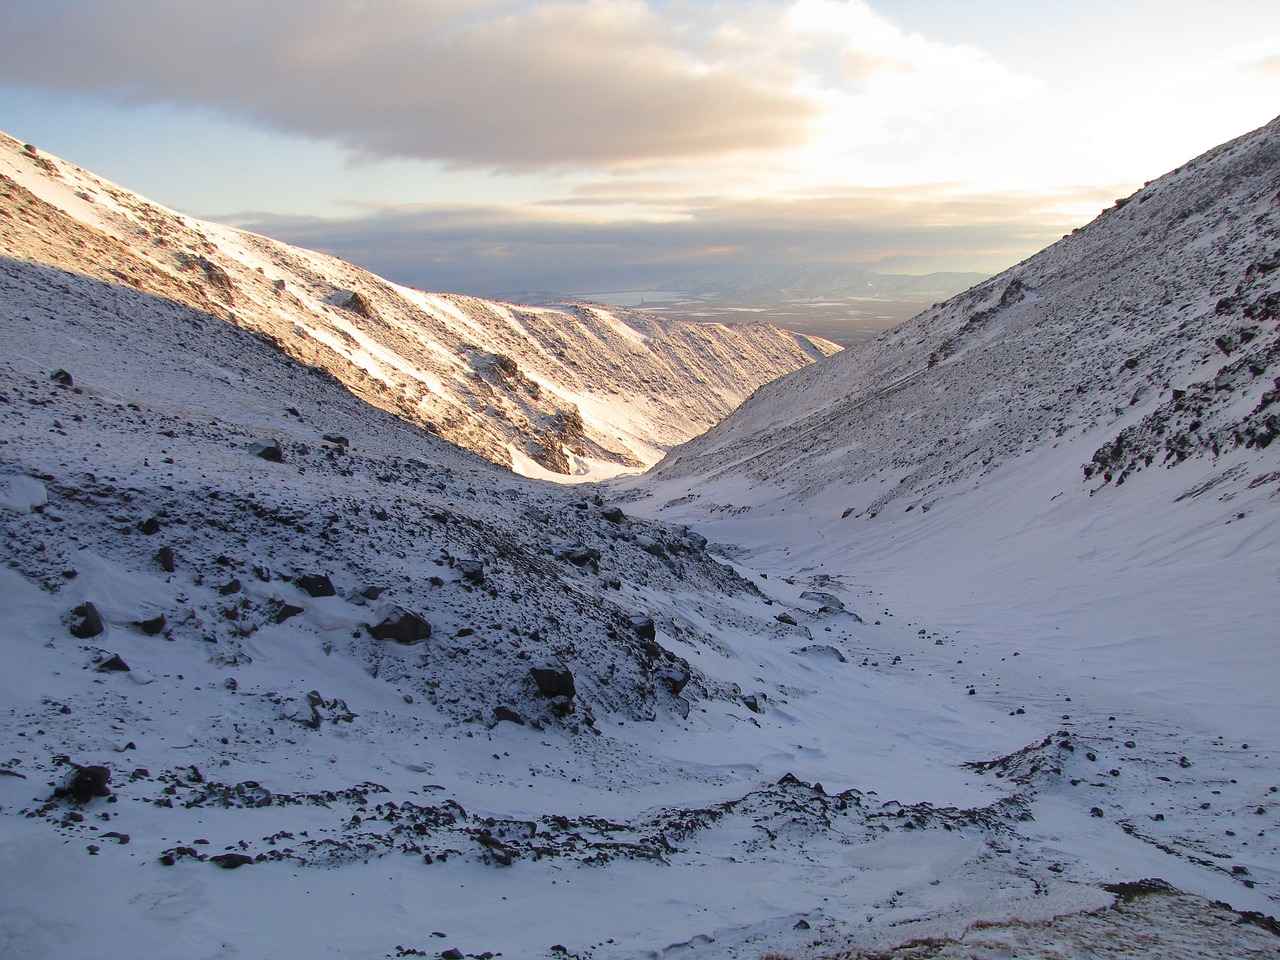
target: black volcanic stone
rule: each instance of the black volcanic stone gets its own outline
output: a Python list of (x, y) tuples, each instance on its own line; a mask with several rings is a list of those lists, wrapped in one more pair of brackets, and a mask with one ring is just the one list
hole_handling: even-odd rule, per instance
[(326, 575), (311, 574), (300, 577), (296, 582), (297, 586), (304, 590), (312, 597), (324, 597), (336, 595), (336, 590), (330, 578)]
[(92, 602), (87, 601), (77, 606), (73, 611), (73, 617), (77, 618), (70, 628), (71, 634), (80, 639), (89, 639), (99, 635), (105, 630), (105, 625), (99, 612)]

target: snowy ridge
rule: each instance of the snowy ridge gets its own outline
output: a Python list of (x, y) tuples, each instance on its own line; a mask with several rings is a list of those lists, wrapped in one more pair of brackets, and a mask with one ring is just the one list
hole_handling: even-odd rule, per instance
[(603, 476), (647, 468), (669, 448), (711, 425), (763, 383), (839, 349), (834, 344), (760, 324), (738, 327), (670, 321), (632, 312), (575, 304), (558, 311), (401, 288), (337, 259), (176, 213), (0, 134), (0, 174), (7, 213), (0, 252), (70, 270), (82, 265), (93, 276), (168, 296), (269, 337), (293, 358), (327, 370), (365, 400), (521, 474)]

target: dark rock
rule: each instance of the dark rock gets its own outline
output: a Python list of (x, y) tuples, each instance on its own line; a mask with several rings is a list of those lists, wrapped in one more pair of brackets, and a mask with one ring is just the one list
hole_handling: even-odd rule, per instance
[(665, 668), (656, 674), (655, 679), (660, 683), (673, 695), (678, 696), (688, 684), (692, 676), (688, 669), (673, 666)]
[(152, 516), (136, 526), (139, 532), (145, 535), (153, 535), (159, 532), (161, 528), (159, 521), (157, 517)]
[(125, 845), (129, 843), (131, 839), (130, 835), (115, 831), (110, 831), (102, 834), (103, 838), (115, 839), (121, 845)]
[(130, 668), (124, 660), (117, 654), (113, 654), (109, 659), (100, 664), (96, 669), (100, 672), (130, 672)]
[(483, 561), (472, 559), (463, 559), (455, 562), (454, 566), (464, 580), (475, 585), (481, 585), (485, 579)]
[(304, 612), (303, 608), (287, 603), (282, 603), (277, 610), (275, 617), (275, 623), (280, 624), (287, 620)]
[(242, 583), (238, 578), (234, 578), (218, 589), (222, 596), (228, 596), (236, 594), (240, 592), (242, 588)]
[(508, 721), (522, 726), (526, 723), (522, 716), (512, 709), (502, 705), (494, 709), (494, 723)]
[(601, 555), (598, 550), (581, 546), (570, 548), (564, 551), (562, 556), (575, 566), (582, 567), (591, 566), (598, 571), (598, 565)]
[(383, 586), (367, 586), (360, 592), (360, 596), (367, 600), (373, 601), (379, 599), (381, 595), (385, 592), (387, 588)]
[(575, 684), (571, 671), (562, 665), (548, 662), (541, 665), (532, 667), (529, 672), (541, 695), (548, 698), (561, 697), (572, 698), (576, 692)]
[(49, 379), (53, 381), (60, 386), (69, 388), (73, 386), (73, 378), (71, 374), (63, 369), (59, 368), (51, 373)]
[(224, 869), (234, 869), (254, 863), (254, 859), (246, 854), (236, 853), (225, 853), (209, 857), (209, 862), (213, 863)]
[(415, 613), (401, 610), (397, 615), (389, 616), (377, 625), (366, 627), (375, 639), (394, 642), (407, 645), (421, 642), (430, 638), (432, 634), (432, 628), (430, 624)]
[(342, 447), (349, 446), (349, 439), (339, 434), (327, 433), (321, 438), (326, 442)]
[(755, 713), (763, 713), (757, 695), (745, 695), (741, 698), (744, 705), (750, 710)]
[(110, 771), (106, 766), (92, 765), (77, 768), (67, 776), (62, 787), (55, 791), (55, 797), (65, 797), (78, 804), (84, 804), (96, 797), (109, 796)]
[(164, 546), (159, 549), (155, 555), (155, 559), (164, 571), (171, 573), (175, 571), (175, 557), (174, 552), (170, 546)]
[(78, 606), (72, 611), (72, 615), (75, 619), (70, 628), (71, 634), (80, 639), (89, 639), (99, 635), (105, 630), (105, 624), (98, 610), (92, 602), (86, 601)]
[(278, 440), (270, 439), (259, 443), (255, 445), (254, 452), (256, 456), (267, 461), (277, 463), (283, 463), (284, 460), (282, 448)]
[(459, 950), (455, 948), (450, 948), (441, 952), (440, 955), (441, 960), (464, 960), (464, 954)]
[(163, 614), (155, 617), (141, 621), (137, 621), (132, 624), (143, 632), (152, 636), (157, 635), (163, 632), (167, 623)]
[(654, 640), (656, 636), (656, 627), (652, 618), (644, 616), (632, 616), (630, 619), (630, 625), (638, 637), (643, 640)]
[(336, 596), (336, 590), (330, 578), (326, 575), (311, 574), (300, 577), (295, 581), (297, 586), (314, 598)]
[(600, 516), (607, 521), (617, 524), (622, 524), (625, 520), (625, 513), (618, 507), (614, 506), (605, 508), (600, 511)]
[(787, 625), (796, 626), (798, 625), (796, 620), (790, 615), (786, 613), (782, 613), (775, 616), (776, 621)]

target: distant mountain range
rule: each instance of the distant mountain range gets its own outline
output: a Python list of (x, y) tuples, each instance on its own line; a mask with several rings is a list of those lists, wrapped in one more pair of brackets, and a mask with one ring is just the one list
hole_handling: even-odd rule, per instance
[(961, 292), (988, 278), (986, 274), (941, 272), (918, 276), (880, 273), (859, 269), (842, 267), (751, 271), (696, 280), (681, 279), (646, 289), (557, 293), (545, 291), (519, 291), (505, 296), (520, 302), (543, 304), (591, 302), (637, 307), (669, 318), (729, 324), (764, 321), (847, 346), (863, 342), (912, 317), (930, 305)]

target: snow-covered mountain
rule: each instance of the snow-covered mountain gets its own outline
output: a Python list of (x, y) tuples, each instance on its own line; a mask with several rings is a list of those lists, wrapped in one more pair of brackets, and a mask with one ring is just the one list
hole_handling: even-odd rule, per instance
[(50, 253), (0, 257), (0, 863), (0, 952), (12, 957), (537, 958), (728, 960), (881, 956), (1272, 956), (1280, 894), (1280, 750), (1274, 684), (1280, 448), (1262, 431), (1273, 386), (1276, 126), (1194, 161), (1049, 251), (864, 349), (826, 359), (768, 387), (704, 440), (683, 446), (651, 476), (574, 489), (512, 474), (377, 407), (229, 314), (199, 263), (191, 277), (134, 257), (106, 233), (59, 219), (14, 180), (0, 228), (31, 214)]
[(270, 339), (289, 356), (330, 373), (363, 399), (498, 463), (530, 475), (606, 476), (650, 466), (668, 448), (709, 427), (766, 381), (837, 351), (837, 345), (763, 324), (736, 327), (665, 320), (636, 312), (573, 304), (552, 310), (403, 288), (337, 259), (177, 213), (0, 133), (0, 182), (6, 218), (0, 226), (0, 253), (135, 286), (218, 316)]

